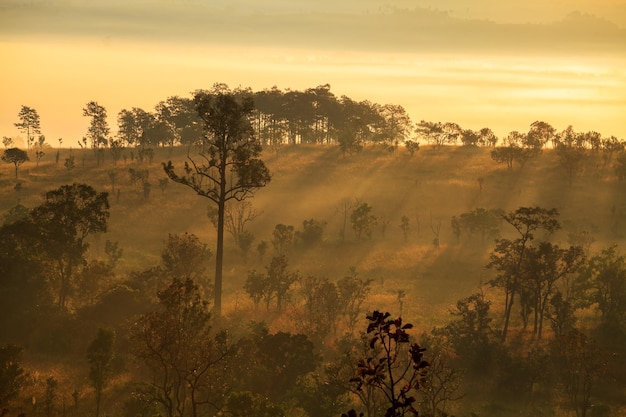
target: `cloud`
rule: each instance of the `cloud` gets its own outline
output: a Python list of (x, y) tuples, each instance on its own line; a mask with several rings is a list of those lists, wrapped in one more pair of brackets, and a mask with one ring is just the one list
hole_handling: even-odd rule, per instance
[(6, 20), (1, 36), (61, 36), (176, 43), (298, 47), (324, 49), (424, 52), (490, 52), (505, 51), (509, 53), (621, 53), (626, 47), (626, 30), (604, 19), (587, 14), (574, 13), (555, 23), (500, 24), (493, 21), (453, 17), (451, 13), (425, 8), (380, 8), (374, 11), (334, 11), (322, 12), (310, 10), (277, 12), (278, 8), (255, 12), (236, 7), (237, 3), (228, 7), (208, 6), (199, 2), (146, 2), (123, 4), (115, 2), (58, 3), (54, 5), (35, 3), (35, 7), (6, 7), (1, 11)]

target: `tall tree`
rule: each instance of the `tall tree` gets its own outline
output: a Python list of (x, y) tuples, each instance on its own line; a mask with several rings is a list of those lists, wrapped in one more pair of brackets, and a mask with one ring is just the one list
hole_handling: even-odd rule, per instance
[(217, 315), (221, 314), (222, 300), (222, 280), (225, 214), (226, 203), (231, 200), (241, 201), (253, 195), (254, 191), (266, 185), (270, 180), (269, 171), (259, 156), (262, 150), (259, 142), (254, 136), (250, 120), (254, 107), (252, 98), (249, 94), (238, 91), (232, 91), (225, 86), (216, 84), (211, 91), (203, 91), (196, 93), (194, 100), (199, 116), (202, 120), (204, 133), (202, 148), (198, 156), (199, 161), (188, 157), (182, 174), (177, 173), (171, 161), (162, 165), (169, 178), (192, 189), (199, 195), (207, 198), (217, 205), (217, 239), (214, 293), (214, 308)]
[(90, 101), (83, 110), (83, 116), (92, 118), (91, 119), (86, 138), (91, 141), (91, 146), (95, 149), (107, 145), (109, 132), (110, 132), (107, 120), (107, 113), (105, 108), (94, 101)]
[(22, 105), (18, 117), (20, 120), (20, 122), (14, 124), (19, 130), (26, 134), (27, 150), (34, 144), (35, 136), (41, 133), (40, 128), (40, 119), (38, 114), (36, 110), (27, 106)]
[(100, 409), (102, 392), (109, 382), (111, 371), (111, 362), (113, 358), (113, 346), (115, 335), (112, 330), (104, 329), (100, 328), (96, 336), (89, 345), (87, 353), (87, 358), (90, 365), (89, 377), (94, 388), (96, 396), (96, 417), (100, 416)]

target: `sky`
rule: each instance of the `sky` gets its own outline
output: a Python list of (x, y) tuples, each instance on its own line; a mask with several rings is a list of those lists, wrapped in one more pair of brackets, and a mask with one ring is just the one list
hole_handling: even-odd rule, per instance
[(0, 86), (0, 136), (21, 136), (15, 125), (22, 104), (38, 110), (42, 131), (51, 145), (75, 146), (87, 130), (88, 120), (81, 112), (88, 101), (96, 101), (107, 109), (110, 128), (116, 132), (118, 111), (138, 107), (151, 111), (158, 102), (175, 95), (190, 98), (190, 93), (218, 82), (260, 90), (273, 88), (301, 90), (329, 83), (335, 96), (345, 95), (353, 99), (403, 105), (414, 122), (422, 120), (459, 123), (464, 128), (490, 127), (501, 137), (514, 130), (526, 131), (535, 120), (547, 121), (560, 131), (571, 125), (578, 131), (594, 130), (626, 140), (626, 0), (395, 0), (264, 0), (0, 0)]

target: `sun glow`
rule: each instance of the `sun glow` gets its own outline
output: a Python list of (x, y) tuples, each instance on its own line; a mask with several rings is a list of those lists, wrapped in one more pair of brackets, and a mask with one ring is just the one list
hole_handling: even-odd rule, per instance
[(512, 130), (525, 130), (534, 120), (545, 120), (561, 130), (571, 123), (579, 130), (597, 130), (608, 135), (626, 136), (626, 127), (623, 116), (626, 105), (626, 58), (598, 59), (594, 61), (575, 57), (566, 57), (538, 60), (534, 57), (510, 56), (362, 52), (268, 47), (228, 47), (221, 45), (185, 45), (142, 42), (126, 42), (113, 38), (105, 38), (98, 42), (69, 39), (58, 39), (43, 43), (39, 41), (0, 42), (0, 54), (12, 59), (0, 69), (0, 77), (5, 87), (3, 99), (0, 103), (0, 129), (3, 135), (17, 135), (13, 123), (21, 104), (37, 108), (42, 120), (42, 131), (51, 138), (64, 137), (80, 138), (87, 128), (81, 109), (88, 101), (96, 100), (108, 109), (110, 126), (115, 130), (115, 117), (122, 108), (139, 107), (150, 110), (160, 101), (172, 95), (188, 96), (194, 89), (210, 87), (215, 81), (259, 90), (276, 86), (282, 89), (305, 89), (329, 82), (336, 96), (346, 95), (354, 99), (403, 105), (414, 121), (425, 120), (453, 121), (469, 128), (491, 127), (500, 136)]

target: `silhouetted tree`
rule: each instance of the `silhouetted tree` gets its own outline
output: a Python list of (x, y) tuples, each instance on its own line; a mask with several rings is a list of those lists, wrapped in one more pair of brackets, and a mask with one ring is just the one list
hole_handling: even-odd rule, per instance
[(350, 216), (352, 227), (358, 239), (359, 239), (364, 235), (369, 238), (371, 238), (371, 227), (377, 223), (377, 219), (373, 213), (373, 209), (368, 203), (360, 202), (353, 209)]
[(455, 317), (452, 322), (440, 329), (436, 329), (432, 332), (436, 335), (443, 335), (462, 361), (472, 373), (479, 374), (488, 372), (491, 364), (495, 362), (498, 347), (496, 340), (497, 335), (491, 324), (490, 310), (491, 302), (487, 300), (482, 292), (477, 292), (458, 301), (455, 309), (450, 311), (451, 315)]
[(277, 255), (280, 256), (284, 255), (291, 246), (293, 242), (294, 236), (294, 227), (291, 225), (277, 224), (274, 229), (273, 234), (272, 244)]
[(533, 311), (534, 315), (533, 328), (533, 334), (541, 339), (545, 313), (556, 290), (556, 284), (567, 275), (576, 273), (585, 261), (585, 256), (581, 247), (575, 246), (563, 249), (548, 242), (541, 242), (536, 246), (530, 246), (526, 249), (526, 253), (522, 266), (522, 273), (523, 277), (521, 284), (522, 303), (528, 306), (522, 306), (523, 311)]
[(481, 242), (484, 242), (487, 237), (496, 237), (499, 233), (499, 227), (502, 221), (503, 211), (499, 209), (493, 209), (489, 210), (482, 208), (477, 208), (477, 209), (467, 212), (461, 214), (458, 219), (458, 224), (459, 228), (466, 232), (467, 235), (470, 239), (475, 233), (479, 233), (481, 237)]
[(529, 144), (533, 147), (545, 147), (546, 144), (554, 139), (557, 130), (548, 123), (541, 121), (535, 121), (530, 125), (530, 129), (527, 135)]
[(18, 179), (18, 167), (24, 162), (29, 160), (27, 152), (19, 149), (20, 148), (8, 148), (10, 149), (5, 149), (2, 156), (2, 160), (8, 163), (13, 163), (15, 166), (15, 178)]
[(405, 146), (408, 152), (410, 157), (413, 157), (415, 152), (419, 150), (419, 144), (421, 143), (411, 140), (406, 140), (405, 142)]
[(611, 245), (589, 259), (587, 263), (581, 270), (579, 282), (587, 296), (589, 304), (597, 304), (601, 314), (602, 325), (611, 330), (626, 329), (626, 257), (618, 252), (617, 245)]
[(90, 117), (90, 125), (87, 132), (86, 138), (91, 141), (91, 147), (95, 149), (108, 144), (108, 136), (110, 131), (107, 120), (107, 113), (105, 108), (94, 101), (92, 101), (87, 103), (86, 107), (83, 110), (83, 116)]
[(486, 267), (498, 271), (498, 276), (489, 282), (491, 286), (504, 288), (505, 294), (504, 322), (502, 332), (502, 341), (506, 340), (510, 318), (516, 295), (521, 291), (522, 275), (522, 266), (527, 256), (526, 252), (530, 243), (534, 238), (534, 233), (540, 229), (550, 233), (561, 228), (557, 218), (559, 212), (555, 209), (546, 209), (539, 207), (520, 207), (515, 211), (504, 215), (503, 219), (515, 229), (520, 236), (514, 240), (504, 239), (497, 239), (494, 250), (490, 256), (490, 262)]
[(20, 122), (14, 124), (19, 130), (26, 134), (27, 150), (34, 144), (35, 136), (41, 133), (40, 128), (40, 118), (38, 112), (34, 109), (27, 106), (22, 105), (20, 111), (18, 115)]
[(416, 343), (411, 343), (407, 331), (413, 327), (410, 323), (403, 324), (401, 318), (390, 319), (390, 313), (383, 313), (376, 311), (367, 316), (368, 322), (367, 333), (370, 337), (370, 356), (360, 359), (357, 365), (356, 376), (351, 379), (357, 390), (361, 390), (365, 387), (371, 386), (384, 395), (389, 406), (384, 417), (399, 417), (407, 414), (414, 415), (419, 414), (414, 406), (416, 401), (415, 393), (419, 390), (429, 364), (422, 359), (424, 350)]
[(31, 215), (41, 231), (41, 237), (45, 250), (56, 265), (56, 269), (58, 284), (58, 306), (65, 307), (70, 291), (75, 270), (84, 263), (84, 257), (89, 245), (84, 241), (90, 234), (106, 232), (109, 215), (108, 193), (104, 192), (98, 192), (90, 186), (85, 184), (74, 183), (73, 185), (66, 185), (46, 193), (44, 203), (32, 210)]
[(266, 185), (270, 180), (269, 172), (262, 160), (258, 158), (261, 152), (261, 146), (258, 140), (254, 138), (249, 118), (253, 111), (253, 101), (250, 95), (237, 91), (231, 91), (225, 86), (216, 84), (210, 92), (201, 91), (195, 94), (194, 101), (199, 115), (203, 123), (204, 136), (199, 157), (202, 163), (198, 163), (190, 157), (185, 163), (184, 174), (177, 174), (171, 161), (162, 165), (169, 178), (192, 189), (199, 195), (210, 199), (218, 209), (216, 262), (214, 292), (214, 308), (217, 315), (221, 314), (224, 231), (226, 203), (231, 200), (241, 201), (253, 194), (255, 190)]
[(326, 223), (315, 219), (303, 220), (302, 230), (295, 231), (295, 238), (298, 243), (305, 247), (310, 247), (320, 242), (321, 242), (324, 230)]

